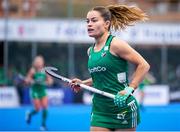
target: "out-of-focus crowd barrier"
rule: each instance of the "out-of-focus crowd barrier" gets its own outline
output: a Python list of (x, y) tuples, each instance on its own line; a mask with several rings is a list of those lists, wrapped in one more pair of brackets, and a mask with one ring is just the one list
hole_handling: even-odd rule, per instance
[[(78, 93), (74, 93), (70, 88), (66, 87), (63, 87), (59, 88), (48, 88), (47, 91), (49, 103), (49, 105), (54, 106), (60, 106), (61, 104), (78, 103), (91, 104), (92, 95), (93, 94), (88, 91), (82, 90)], [(14, 107), (22, 105), (30, 105), (31, 103), (31, 98), (29, 92), (30, 94), (30, 88), (25, 88), (21, 89), (21, 95), (19, 92), (17, 88), (15, 87), (0, 87), (0, 107)], [(149, 85), (151, 86), (146, 86), (146, 88), (144, 90), (144, 97), (143, 104), (146, 105), (166, 105), (170, 103), (171, 101), (172, 96), (169, 89), (168, 85)], [(141, 92), (140, 90), (136, 90), (134, 94), (138, 101), (140, 101), (140, 97)]]

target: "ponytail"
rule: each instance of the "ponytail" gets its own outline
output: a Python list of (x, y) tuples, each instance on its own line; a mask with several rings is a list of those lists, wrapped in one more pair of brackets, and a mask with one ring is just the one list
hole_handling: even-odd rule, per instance
[(146, 14), (140, 9), (137, 7), (128, 6), (124, 5), (110, 5), (106, 7), (110, 12), (111, 14), (111, 28), (115, 30), (121, 29), (125, 29), (127, 25), (128, 26), (134, 25), (135, 22), (139, 21), (143, 21), (148, 20), (148, 18)]

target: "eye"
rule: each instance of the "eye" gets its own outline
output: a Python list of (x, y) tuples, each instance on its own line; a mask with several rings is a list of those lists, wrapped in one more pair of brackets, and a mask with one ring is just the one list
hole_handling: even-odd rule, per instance
[(97, 22), (99, 20), (95, 19), (92, 19), (92, 22)]
[(86, 23), (89, 23), (89, 19), (88, 20), (87, 18)]

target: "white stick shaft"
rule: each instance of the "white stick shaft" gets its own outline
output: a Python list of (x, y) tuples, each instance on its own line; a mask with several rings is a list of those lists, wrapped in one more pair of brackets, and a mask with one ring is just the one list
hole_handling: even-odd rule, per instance
[[(115, 95), (109, 93), (104, 91), (99, 90), (93, 87), (85, 85), (86, 84), (79, 84), (80, 87), (90, 91), (94, 93), (96, 93), (110, 98), (114, 99), (115, 97)], [(72, 81), (69, 79), (64, 77), (60, 79), (63, 79), (61, 80), (69, 83)]]
[[(109, 93), (104, 91), (99, 90), (93, 87), (85, 85), (86, 84), (78, 84), (80, 87), (90, 91), (94, 93), (96, 93), (113, 99), (115, 98), (115, 95)], [(67, 78), (57, 74), (54, 72), (52, 71), (57, 71), (57, 68), (51, 67), (47, 67), (46, 66), (45, 71), (52, 76), (57, 78), (65, 82), (70, 83), (73, 81)]]
[(83, 84), (80, 84), (80, 88), (81, 87), (87, 90), (92, 91), (92, 92), (97, 93), (110, 98), (114, 99), (115, 97), (115, 95), (111, 94), (110, 93), (99, 90), (93, 87), (88, 86)]

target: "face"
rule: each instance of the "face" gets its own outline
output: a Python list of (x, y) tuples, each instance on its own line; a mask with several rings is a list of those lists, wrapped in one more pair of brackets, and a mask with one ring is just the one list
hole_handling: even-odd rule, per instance
[(92, 37), (96, 38), (100, 36), (106, 32), (108, 32), (109, 23), (111, 22), (107, 21), (105, 22), (103, 18), (99, 12), (97, 11), (89, 11), (87, 15), (87, 21), (86, 19), (87, 23), (87, 28), (88, 34), (91, 38)]
[(39, 70), (43, 68), (44, 66), (44, 61), (42, 57), (36, 57), (33, 64), (36, 69)]

